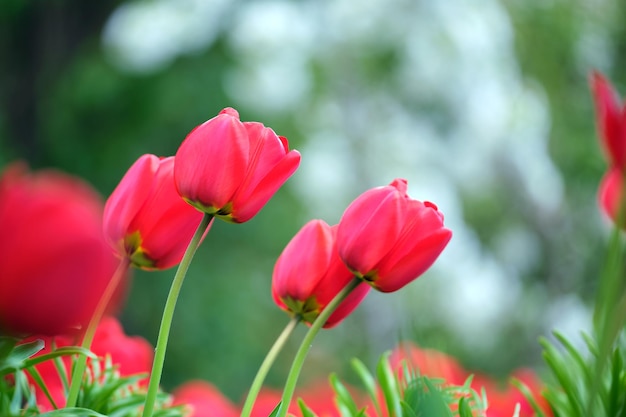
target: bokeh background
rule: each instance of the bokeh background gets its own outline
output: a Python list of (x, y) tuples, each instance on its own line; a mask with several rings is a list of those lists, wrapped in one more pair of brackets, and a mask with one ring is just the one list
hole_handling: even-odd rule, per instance
[[(289, 318), (272, 303), (270, 286), (273, 263), (293, 234), (312, 217), (336, 224), (348, 203), (367, 188), (386, 184), (396, 177), (408, 178), (411, 197), (436, 202), (455, 236), (432, 270), (397, 294), (370, 294), (358, 310), (337, 328), (321, 333), (310, 354), (302, 379), (311, 379), (335, 371), (350, 380), (349, 358), (357, 356), (369, 364), (403, 338), (456, 355), (467, 368), (502, 377), (521, 365), (542, 369), (538, 337), (556, 328), (576, 340), (579, 331), (589, 327), (590, 310), (609, 227), (596, 206), (596, 188), (605, 166), (597, 141), (588, 78), (593, 68), (602, 71), (626, 95), (626, 3), (619, 0), (370, 0), (250, 1), (228, 0), (151, 0), (139, 1), (1, 0), (0, 5), (0, 168), (20, 158), (35, 168), (54, 167), (87, 179), (106, 197), (140, 154), (172, 155), (189, 131), (227, 106), (237, 108), (243, 120), (265, 122), (303, 153), (300, 169), (254, 220), (240, 226), (216, 222), (194, 261), (179, 300), (162, 382), (167, 390), (195, 377), (211, 381), (236, 401), (245, 393), (264, 355)], [(161, 313), (174, 270), (157, 273), (135, 272), (122, 319), (128, 333), (142, 335), (155, 344)], [(269, 376), (269, 384), (280, 388), (304, 328), (300, 329)]]

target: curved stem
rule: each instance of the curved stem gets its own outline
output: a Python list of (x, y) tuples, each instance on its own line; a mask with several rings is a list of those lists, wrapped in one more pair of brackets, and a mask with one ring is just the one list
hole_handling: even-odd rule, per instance
[(284, 346), (288, 338), (301, 320), (301, 316), (297, 315), (292, 318), (276, 340), (261, 365), (254, 379), (241, 412), (241, 417), (249, 417), (252, 411), (253, 406), (267, 374), (277, 356)]
[[(87, 327), (80, 346), (86, 349), (90, 349), (97, 328), (112, 297), (123, 278), (129, 266), (129, 260), (125, 258), (121, 261), (113, 275), (99, 301)], [(84, 355), (79, 355), (75, 363), (73, 371), (67, 400), (66, 407), (74, 407), (77, 401), (80, 388), (86, 367), (87, 357)]]
[(360, 279), (356, 277), (336, 295), (315, 320), (302, 341), (292, 364), (283, 393), (280, 407), (278, 412), (277, 417), (286, 417), (288, 410), (302, 366), (315, 337), (330, 316), (341, 303), (359, 284), (364, 282)]
[(170, 329), (177, 300), (188, 269), (195, 253), (201, 242), (202, 238), (214, 216), (205, 213), (194, 235), (191, 240), (179, 265), (174, 278), (165, 304), (157, 341), (152, 369), (142, 417), (151, 417), (156, 399), (161, 378)]

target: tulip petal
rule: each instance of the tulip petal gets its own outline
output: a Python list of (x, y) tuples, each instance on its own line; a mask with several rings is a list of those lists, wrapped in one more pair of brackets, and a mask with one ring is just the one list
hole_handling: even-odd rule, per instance
[(339, 254), (342, 259), (350, 269), (364, 275), (372, 271), (375, 266), (389, 251), (395, 243), (402, 229), (404, 218), (405, 197), (392, 186), (374, 188), (365, 192), (351, 203), (344, 213), (338, 226), (337, 239)]
[(298, 151), (292, 150), (281, 159), (264, 177), (257, 181), (254, 189), (248, 190), (246, 199), (243, 195), (236, 195), (233, 204), (233, 218), (237, 223), (242, 223), (250, 219), (256, 215), (276, 192), (298, 168), (301, 157)]
[[(104, 233), (111, 246), (116, 247), (119, 242), (123, 240), (130, 226), (151, 192), (153, 177), (159, 166), (159, 158), (153, 155), (147, 154), (140, 157), (128, 170), (105, 204), (103, 216), (103, 223)], [(128, 198), (131, 194), (133, 198)]]
[(313, 290), (326, 273), (331, 258), (334, 241), (330, 226), (321, 220), (312, 220), (303, 227), (287, 245), (277, 260), (273, 273), (272, 290), (275, 297), (282, 299), (290, 298), (301, 301), (305, 301), (313, 295)]
[(618, 101), (616, 93), (606, 79), (599, 72), (593, 72), (591, 80), (596, 109), (596, 116), (598, 128), (604, 149), (613, 164), (623, 169), (626, 167), (626, 111), (622, 111), (621, 106)]
[(176, 154), (177, 161), (174, 174), (176, 186), (181, 196), (191, 202), (197, 203), (207, 208), (220, 209), (230, 202), (240, 183), (247, 167), (249, 156), (249, 144), (247, 130), (239, 120), (238, 115), (222, 111), (222, 113), (199, 126), (190, 133), (180, 146)]

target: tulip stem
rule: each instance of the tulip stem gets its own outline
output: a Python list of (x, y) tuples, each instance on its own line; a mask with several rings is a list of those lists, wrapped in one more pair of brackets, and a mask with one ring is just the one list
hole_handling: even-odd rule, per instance
[(160, 383), (170, 330), (176, 303), (189, 266), (201, 242), (203, 237), (213, 218), (213, 215), (205, 213), (200, 223), (187, 248), (175, 274), (165, 305), (159, 330), (152, 370), (150, 376), (149, 384), (142, 417), (151, 417), (156, 400)]
[(269, 370), (291, 334), (292, 334), (297, 325), (302, 319), (301, 315), (297, 315), (292, 318), (276, 340), (261, 365), (254, 379), (241, 412), (241, 417), (249, 417), (252, 411), (255, 401), (262, 386), (265, 378)]
[[(81, 347), (88, 350), (90, 349), (95, 333), (104, 313), (129, 266), (129, 262), (126, 258), (121, 261), (104, 291), (88, 324), (81, 342)], [(77, 357), (72, 373), (72, 376), (68, 395), (66, 403), (66, 407), (75, 407), (86, 367), (87, 356), (82, 354)]]
[(364, 281), (356, 277), (345, 286), (331, 301), (318, 316), (313, 323), (303, 339), (295, 357), (288, 375), (278, 413), (276, 417), (285, 417), (288, 411), (302, 366), (314, 339), (319, 331), (326, 322), (330, 316), (346, 297)]

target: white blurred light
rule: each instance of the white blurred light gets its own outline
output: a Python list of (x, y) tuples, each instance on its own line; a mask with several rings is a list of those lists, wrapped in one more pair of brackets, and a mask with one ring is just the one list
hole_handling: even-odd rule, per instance
[(225, 13), (235, 3), (228, 0), (155, 0), (140, 2), (124, 3), (115, 10), (105, 25), (103, 36), (103, 42), (116, 64), (124, 70), (141, 73), (153, 72), (163, 68), (181, 54), (186, 54), (201, 50), (213, 42), (221, 29), (220, 23)]

